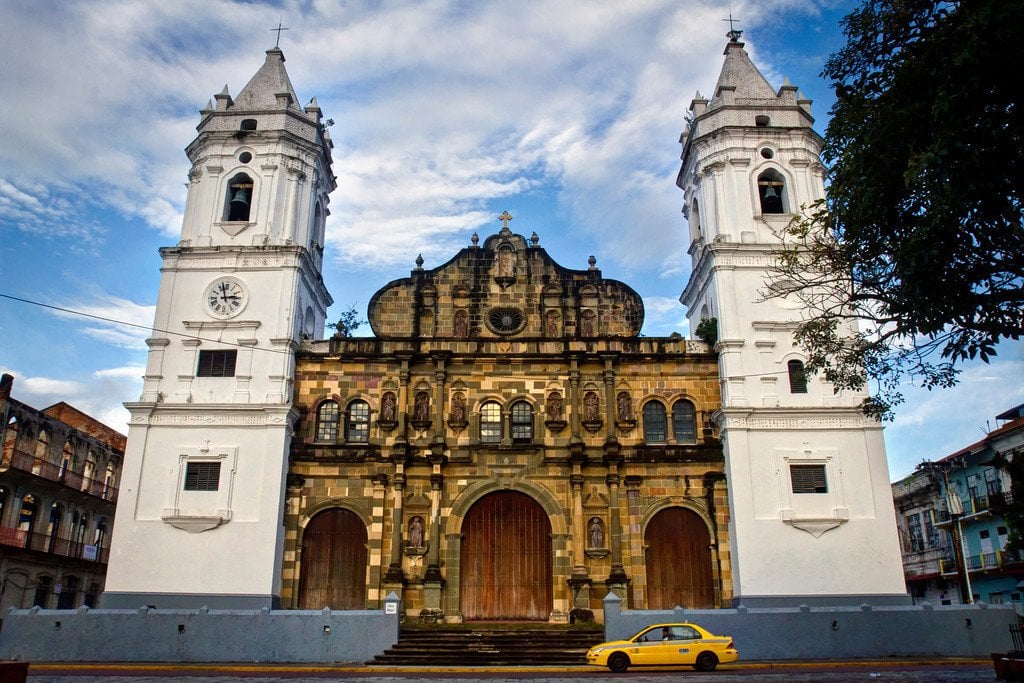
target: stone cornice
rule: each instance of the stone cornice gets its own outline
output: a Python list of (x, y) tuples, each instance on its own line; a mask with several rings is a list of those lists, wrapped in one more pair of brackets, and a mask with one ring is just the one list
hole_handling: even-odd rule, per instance
[(775, 244), (733, 242), (717, 238), (711, 242), (702, 244), (698, 258), (690, 278), (680, 296), (680, 302), (689, 307), (707, 287), (713, 272), (733, 269), (766, 270), (773, 266), (775, 262), (771, 252), (779, 246)]
[(728, 429), (739, 430), (783, 431), (788, 430), (829, 430), (844, 429), (849, 430), (872, 429), (882, 430), (882, 426), (877, 420), (866, 416), (857, 407), (825, 408), (723, 408), (713, 413), (712, 418), (723, 433)]
[(305, 248), (297, 245), (277, 246), (209, 246), (203, 247), (181, 244), (177, 246), (160, 248), (160, 252), (163, 259), (162, 271), (193, 270), (213, 270), (221, 272), (231, 272), (235, 270), (277, 270), (289, 268), (294, 269), (301, 267), (301, 261)]
[(512, 340), (483, 338), (470, 340), (436, 337), (425, 338), (389, 337), (353, 337), (301, 342), (298, 352), (300, 356), (383, 356), (392, 357), (397, 354), (433, 356), (439, 353), (449, 353), (454, 362), (467, 355), (476, 358), (489, 356), (529, 361), (541, 358), (553, 358), (567, 362), (573, 356), (582, 361), (603, 362), (609, 354), (615, 354), (624, 363), (631, 357), (679, 357), (712, 354), (711, 349), (705, 342), (677, 337), (609, 337), (586, 340), (527, 338)]
[(129, 422), (134, 425), (203, 425), (246, 426), (274, 426), (291, 424), (298, 416), (298, 410), (289, 404), (278, 405), (210, 404), (124, 403), (131, 415)]

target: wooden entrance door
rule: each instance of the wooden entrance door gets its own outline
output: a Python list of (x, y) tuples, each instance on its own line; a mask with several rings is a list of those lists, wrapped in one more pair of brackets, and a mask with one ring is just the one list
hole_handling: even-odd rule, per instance
[(538, 503), (525, 494), (505, 491), (487, 495), (472, 506), (463, 523), (460, 572), (460, 608), (466, 620), (548, 620), (552, 606), (551, 526), (546, 513)]
[(645, 555), (648, 587), (647, 609), (671, 609), (677, 606), (694, 609), (714, 607), (714, 590), (710, 544), (710, 537), (707, 526), (697, 514), (684, 508), (668, 508), (657, 513), (651, 520), (645, 532)]
[(320, 609), (324, 607), (335, 609), (366, 609), (367, 532), (364, 523), (354, 512), (342, 509), (329, 509), (318, 514), (309, 522), (303, 535), (300, 578), (299, 609)]

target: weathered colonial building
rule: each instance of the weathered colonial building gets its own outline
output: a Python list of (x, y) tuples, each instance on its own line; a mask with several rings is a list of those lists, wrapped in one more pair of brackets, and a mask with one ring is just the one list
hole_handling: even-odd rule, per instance
[(186, 150), (192, 163), (181, 240), (162, 250), (161, 287), (141, 397), (132, 404), (124, 487), (103, 607), (379, 607), (390, 591), (401, 595), (406, 613), (432, 620), (600, 618), (601, 599), (612, 590), (631, 607), (906, 604), (881, 426), (858, 411), (862, 394), (840, 392), (803, 372), (803, 352), (792, 343), (800, 303), (761, 296), (782, 231), (802, 205), (822, 198), (824, 172), (809, 103), (788, 83), (776, 91), (760, 73), (733, 32), (713, 97), (695, 99), (685, 129), (680, 177), (693, 273), (681, 296), (693, 329), (704, 328), (715, 346), (679, 338), (642, 338), (643, 300), (624, 283), (604, 279), (592, 260), (585, 271), (562, 268), (539, 246), (539, 237), (513, 234), (506, 211), (500, 233), (472, 242), (445, 264), (384, 285), (369, 304), (373, 338), (320, 340), (331, 299), (322, 280), (325, 217), (333, 185), (331, 139), (315, 99), (301, 108), (277, 47), (238, 96), (224, 90), (201, 113), (197, 137)]
[(11, 397), (13, 377), (6, 373), (0, 381), (0, 414), (2, 418), (2, 457), (0, 461), (0, 617), (11, 607), (75, 608), (81, 605), (95, 606), (104, 586), (112, 525), (126, 437), (64, 402), (40, 411)]
[(597, 612), (609, 589), (639, 608), (718, 607), (731, 601), (728, 513), (721, 446), (709, 416), (720, 407), (716, 359), (704, 342), (638, 336), (643, 317), (643, 300), (627, 285), (604, 278), (591, 257), (589, 270), (569, 270), (552, 261), (534, 233), (529, 240), (509, 230), (507, 212), (501, 231), (480, 243), (477, 237), (445, 265), (425, 271), (421, 259), (409, 277), (389, 283), (371, 299), (368, 318), (376, 336), (305, 343), (297, 356), (296, 401), (302, 415), (291, 450), (282, 602), (304, 608), (375, 606), (391, 590), (403, 596), (407, 614), (446, 619), (538, 619), (560, 621)]

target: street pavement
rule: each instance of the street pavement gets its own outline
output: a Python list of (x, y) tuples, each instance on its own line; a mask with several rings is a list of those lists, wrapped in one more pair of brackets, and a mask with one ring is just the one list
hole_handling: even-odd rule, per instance
[(319, 683), (327, 679), (339, 679), (349, 683), (400, 681), (404, 683), (435, 683), (442, 680), (456, 680), (462, 683), (530, 680), (535, 683), (565, 683), (591, 680), (597, 683), (628, 681), (632, 683), (665, 683), (682, 680), (688, 683), (721, 683), (731, 681), (821, 681), (837, 683), (868, 681), (935, 682), (996, 681), (991, 663), (983, 660), (949, 660), (936, 662), (791, 662), (768, 664), (755, 663), (721, 666), (716, 672), (700, 673), (687, 669), (634, 670), (621, 675), (594, 667), (502, 667), (484, 670), (477, 668), (405, 668), (260, 665), (229, 666), (209, 665), (149, 665), (71, 664), (33, 665), (29, 670), (28, 683), (172, 683), (201, 680), (205, 683), (275, 683), (281, 681)]

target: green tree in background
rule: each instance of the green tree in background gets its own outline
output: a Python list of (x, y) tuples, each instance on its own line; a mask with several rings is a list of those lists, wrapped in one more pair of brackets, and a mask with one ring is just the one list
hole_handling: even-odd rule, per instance
[(830, 57), (823, 72), (837, 94), (822, 153), (827, 166), (827, 199), (807, 208), (788, 228), (768, 294), (794, 296), (805, 304), (806, 316), (795, 336), (808, 355), (807, 370), (820, 372), (839, 389), (862, 389), (873, 379), (875, 395), (863, 405), (866, 412), (886, 419), (902, 400), (898, 385), (909, 379), (929, 388), (953, 386), (963, 361), (977, 357), (988, 363), (1001, 340), (1019, 339), (1024, 331), (1024, 217), (1020, 195), (1024, 186), (1024, 136), (1019, 83), (1024, 71), (1024, 3), (1004, 0), (945, 2), (925, 0), (867, 0), (842, 21), (848, 44)]

